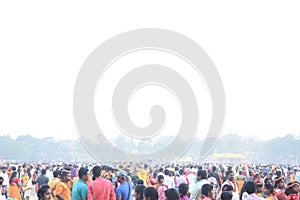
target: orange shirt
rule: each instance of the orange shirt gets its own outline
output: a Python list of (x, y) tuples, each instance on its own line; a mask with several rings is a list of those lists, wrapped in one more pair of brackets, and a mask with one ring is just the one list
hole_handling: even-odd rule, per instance
[(66, 200), (71, 200), (71, 191), (68, 186), (68, 185), (63, 182), (58, 182), (60, 183), (57, 183), (55, 188), (54, 195), (57, 196), (55, 195), (59, 194)]

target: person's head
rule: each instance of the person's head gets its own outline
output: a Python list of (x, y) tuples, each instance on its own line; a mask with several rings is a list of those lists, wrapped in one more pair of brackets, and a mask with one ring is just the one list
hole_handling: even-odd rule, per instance
[(145, 188), (143, 192), (144, 200), (158, 200), (158, 194), (157, 190), (153, 187), (149, 187)]
[(231, 192), (233, 191), (233, 186), (229, 185), (230, 184), (226, 184), (222, 187), (222, 191), (226, 191)]
[(239, 175), (242, 175), (244, 173), (241, 171), (239, 171)]
[(164, 181), (164, 176), (163, 175), (159, 175), (157, 178), (159, 184), (162, 184)]
[(53, 173), (53, 177), (56, 178), (58, 178), (60, 173), (59, 170), (55, 170)]
[(71, 180), (71, 176), (70, 171), (64, 170), (63, 171), (62, 169), (61, 173), (60, 177), (61, 175), (61, 180), (64, 182), (69, 182)]
[(232, 200), (233, 195), (232, 192), (227, 191), (223, 191), (221, 194), (221, 198), (219, 199), (224, 200)]
[(51, 191), (49, 186), (47, 185), (42, 185), (39, 189), (37, 193), (38, 199), (41, 200), (51, 200)]
[(144, 181), (142, 179), (138, 179), (134, 182), (136, 182), (136, 185), (144, 185)]
[(217, 169), (216, 166), (213, 166), (212, 169), (213, 172), (216, 172)]
[(100, 177), (101, 173), (101, 167), (99, 166), (95, 166), (94, 168), (93, 166), (92, 173), (94, 178), (96, 178)]
[(46, 169), (42, 169), (41, 173), (42, 171), (42, 175), (46, 175)]
[(264, 194), (269, 195), (269, 194), (273, 194), (273, 192), (274, 188), (272, 184), (265, 184), (263, 188), (263, 190)]
[(143, 185), (137, 185), (134, 190), (135, 192), (135, 194), (134, 195), (136, 200), (143, 200), (144, 196), (143, 197), (143, 192), (145, 188), (145, 186)]
[(204, 184), (202, 187), (202, 194), (208, 196), (212, 197), (214, 195), (213, 186), (210, 184)]
[(167, 168), (164, 173), (165, 173), (166, 176), (169, 176), (170, 172)]
[(226, 175), (228, 180), (233, 181), (234, 181), (234, 175), (233, 171), (227, 171)]
[(272, 179), (268, 178), (265, 178), (264, 183), (265, 184), (272, 184)]
[(185, 183), (181, 183), (179, 186), (179, 192), (180, 196), (188, 195), (189, 185)]
[(245, 184), (245, 189), (248, 194), (252, 194), (255, 193), (256, 189), (256, 184), (254, 182), (250, 181)]
[(264, 176), (265, 176), (263, 172), (260, 172), (259, 174), (260, 178), (264, 178)]
[(79, 178), (80, 179), (85, 182), (88, 181), (88, 169), (84, 167), (81, 167), (78, 172)]
[(125, 171), (118, 171), (116, 175), (117, 177), (117, 181), (121, 183), (125, 182), (127, 174)]
[(285, 178), (281, 177), (277, 177), (276, 179), (275, 177), (274, 183), (276, 184), (274, 184), (276, 188), (281, 188), (279, 189), (284, 188), (284, 180), (283, 179)]
[(165, 200), (179, 200), (179, 195), (177, 191), (175, 190), (177, 189), (171, 188), (169, 190), (168, 188), (165, 192)]
[(288, 184), (285, 192), (286, 195), (294, 194), (298, 194), (299, 190), (299, 183), (297, 182), (292, 182)]
[(202, 179), (207, 179), (207, 174), (205, 170), (198, 170), (197, 175), (197, 179), (201, 180)]

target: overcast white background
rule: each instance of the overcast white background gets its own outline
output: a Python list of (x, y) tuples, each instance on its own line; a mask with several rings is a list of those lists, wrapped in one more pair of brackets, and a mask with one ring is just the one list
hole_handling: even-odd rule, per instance
[(155, 1), (138, 1), (110, 1), (104, 2), (80, 1), (1, 1), (0, 6), (0, 135), (9, 135), (15, 138), (20, 135), (29, 134), (36, 137), (53, 137), (57, 139), (70, 139), (78, 137), (73, 118), (73, 92), (76, 79), (82, 64), (90, 53), (105, 40), (123, 32), (141, 28), (160, 28), (172, 30), (183, 34), (195, 41), (206, 51), (216, 65), (224, 85), (226, 97), (226, 117), (223, 134), (236, 133), (246, 137), (255, 137), (261, 139), (266, 139), (291, 133), (300, 134), (300, 55), (300, 1), (253, 1)]

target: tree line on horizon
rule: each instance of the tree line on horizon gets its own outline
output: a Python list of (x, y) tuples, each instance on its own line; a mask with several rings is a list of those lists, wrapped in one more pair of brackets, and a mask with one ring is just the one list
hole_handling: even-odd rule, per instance
[[(7, 135), (5, 136), (0, 136), (0, 146), (1, 148), (0, 159), (4, 160), (22, 162), (34, 162), (69, 161), (67, 162), (86, 161), (91, 162), (93, 159), (86, 150), (79, 139), (75, 140), (62, 140), (58, 141), (50, 137), (40, 139), (27, 135), (20, 136), (14, 139)], [(218, 142), (212, 153), (236, 153), (244, 155), (248, 162), (258, 163), (299, 164), (300, 162), (300, 139), (293, 134), (289, 134), (284, 137), (278, 137), (265, 141), (261, 141), (254, 138), (244, 138), (236, 134), (228, 134), (221, 137)], [(155, 148), (157, 147), (146, 143), (137, 146), (129, 139), (125, 139), (121, 136), (116, 139), (116, 145), (122, 149), (126, 148), (129, 152), (134, 149), (138, 151), (142, 149), (147, 151), (147, 149)], [(199, 149), (204, 141), (200, 139), (201, 140), (195, 140), (186, 154), (188, 156), (193, 156)], [(155, 143), (155, 145), (159, 146), (163, 143), (170, 140), (170, 136), (166, 136)], [(240, 160), (220, 160), (220, 162), (228, 162), (233, 161), (237, 162)]]

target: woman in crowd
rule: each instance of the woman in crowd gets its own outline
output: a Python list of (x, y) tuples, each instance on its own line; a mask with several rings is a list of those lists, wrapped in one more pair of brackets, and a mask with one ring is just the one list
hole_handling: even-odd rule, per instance
[(166, 185), (163, 184), (164, 180), (164, 176), (163, 175), (159, 175), (157, 178), (158, 184), (157, 184), (158, 200), (165, 200), (165, 191), (168, 189)]
[(17, 172), (13, 172), (10, 178), (9, 185), (9, 198), (16, 198), (18, 200), (22, 200), (20, 193), (21, 191), (20, 179), (18, 178), (17, 177)]
[(41, 200), (51, 200), (52, 198), (50, 187), (47, 185), (42, 185), (39, 189), (37, 193), (38, 199)]
[(201, 195), (200, 200), (215, 200), (215, 198), (213, 198), (214, 194), (213, 187), (211, 184), (204, 184), (202, 187), (202, 197)]
[(188, 198), (189, 190), (189, 185), (184, 183), (181, 183), (179, 186), (179, 190), (180, 200), (190, 200), (189, 196)]

